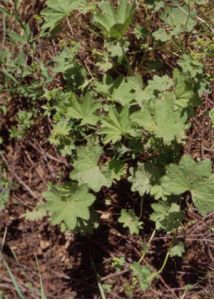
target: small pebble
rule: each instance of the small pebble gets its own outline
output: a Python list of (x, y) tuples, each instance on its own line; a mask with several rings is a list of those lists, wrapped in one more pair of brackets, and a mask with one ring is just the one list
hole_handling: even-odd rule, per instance
[(47, 249), (48, 247), (49, 249), (50, 243), (47, 241), (41, 240), (40, 243), (40, 247), (43, 251)]

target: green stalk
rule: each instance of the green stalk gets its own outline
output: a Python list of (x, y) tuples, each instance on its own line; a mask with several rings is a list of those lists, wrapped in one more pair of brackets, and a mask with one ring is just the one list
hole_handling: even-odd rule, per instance
[(163, 263), (160, 269), (156, 272), (156, 276), (160, 275), (164, 269), (168, 261), (169, 255), (169, 253), (170, 255), (169, 250), (166, 255)]
[[(147, 244), (148, 249), (149, 248), (152, 241), (155, 235), (156, 231), (155, 229), (152, 233), (150, 238)], [(138, 263), (141, 263), (143, 260), (146, 254), (146, 251), (144, 251), (142, 255), (138, 261)]]
[(119, 41), (120, 45), (121, 49), (122, 49), (123, 55), (126, 61), (128, 69), (128, 75), (134, 74), (133, 73), (133, 71), (128, 58), (123, 45), (122, 40)]

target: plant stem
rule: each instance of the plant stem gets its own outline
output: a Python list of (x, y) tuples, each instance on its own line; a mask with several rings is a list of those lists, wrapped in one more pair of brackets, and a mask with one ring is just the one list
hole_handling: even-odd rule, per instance
[(158, 269), (160, 270), (156, 272), (156, 275), (160, 275), (164, 269), (168, 261), (169, 256), (170, 252), (168, 251), (166, 255), (163, 263), (160, 269)]
[(66, 21), (70, 31), (72, 35), (73, 37), (74, 35), (74, 33), (70, 22), (68, 17), (66, 17)]
[(96, 275), (97, 281), (97, 283), (101, 296), (102, 299), (107, 299), (102, 285), (99, 275), (96, 270), (96, 268), (93, 260), (91, 257), (91, 262), (92, 268), (93, 268)]
[(188, 13), (186, 21), (184, 27), (186, 30), (186, 27), (189, 21), (190, 17), (191, 8), (190, 7), (190, 0), (188, 2)]
[(121, 40), (120, 39), (120, 44), (123, 54), (124, 57), (126, 61), (128, 69), (128, 75), (130, 75), (134, 72), (133, 71), (128, 58), (123, 45), (123, 41)]
[(3, 32), (2, 43), (2, 48), (4, 48), (6, 36), (6, 16), (7, 15), (3, 14), (2, 19)]
[[(147, 244), (148, 249), (155, 235), (156, 231), (155, 229), (152, 233), (150, 238)], [(146, 251), (144, 251), (141, 257), (138, 261), (138, 263), (141, 263), (143, 260), (146, 254)]]

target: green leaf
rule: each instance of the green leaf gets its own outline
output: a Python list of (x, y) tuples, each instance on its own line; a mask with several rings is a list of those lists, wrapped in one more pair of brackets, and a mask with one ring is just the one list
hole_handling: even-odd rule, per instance
[(160, 76), (154, 75), (153, 79), (148, 81), (148, 84), (147, 89), (151, 91), (152, 92), (159, 91), (157, 92), (162, 92), (170, 89), (173, 85), (173, 81), (168, 75)]
[(174, 256), (181, 257), (182, 257), (185, 251), (184, 244), (183, 242), (179, 241), (177, 244), (170, 248), (169, 253), (170, 253), (170, 257), (176, 257)]
[(130, 105), (128, 104), (137, 98), (138, 98), (138, 92), (139, 94), (141, 90), (142, 92), (142, 83), (141, 79), (137, 76), (132, 76), (126, 77), (120, 76), (114, 81), (114, 85), (112, 87), (110, 91), (111, 93), (111, 99), (116, 102), (120, 103), (123, 106)]
[(77, 232), (84, 236), (92, 233), (94, 229), (98, 228), (99, 224), (99, 220), (98, 213), (93, 209), (89, 210), (90, 216), (88, 220), (80, 219), (78, 219), (77, 225), (75, 231), (76, 232)]
[(129, 4), (128, 0), (120, 0), (120, 2), (117, 8), (114, 8), (110, 2), (108, 1), (101, 1), (99, 5), (99, 9), (101, 10), (101, 13), (97, 13), (94, 17), (94, 21), (97, 26), (109, 37), (119, 39), (124, 35), (128, 28), (132, 20), (136, 6), (135, 3), (131, 4)]
[(135, 262), (131, 264), (131, 269), (134, 275), (138, 280), (139, 283), (142, 290), (145, 291), (151, 286), (152, 282), (156, 275), (147, 267), (145, 266), (142, 267), (139, 262)]
[(1, 167), (0, 169), (0, 211), (4, 208), (6, 204), (9, 199), (10, 190), (9, 186), (9, 182), (4, 178), (5, 177), (1, 175)]
[(214, 126), (214, 108), (212, 108), (209, 112), (209, 116), (211, 120), (212, 126), (213, 128)]
[(166, 175), (162, 178), (161, 183), (163, 189), (166, 194), (171, 194), (178, 195), (188, 191), (191, 193), (193, 202), (198, 209), (201, 214), (205, 215), (210, 212), (214, 212), (214, 176), (212, 173), (212, 164), (210, 160), (206, 159), (200, 162), (195, 162), (190, 155), (184, 155), (181, 160), (179, 164), (171, 164), (167, 166), (166, 171)]
[(98, 164), (100, 157), (102, 153), (102, 148), (98, 145), (92, 143), (84, 147), (79, 147), (77, 150), (77, 158), (74, 162), (73, 165), (73, 169), (70, 174), (70, 178), (78, 181), (79, 185), (83, 184), (87, 184), (89, 188), (90, 188), (95, 191), (98, 192), (102, 186), (108, 186), (109, 182)]
[(122, 209), (121, 212), (120, 216), (118, 220), (118, 222), (123, 224), (123, 227), (128, 227), (130, 234), (139, 234), (139, 230), (142, 228), (142, 224), (143, 224), (136, 215), (134, 211), (132, 210), (128, 210)]
[(7, 179), (5, 170), (0, 166), (0, 211), (4, 208), (6, 204), (9, 199), (10, 191), (11, 184), (9, 180)]
[(138, 76), (119, 76), (115, 79), (114, 79), (110, 76), (108, 75), (103, 77), (103, 83), (97, 82), (95, 87), (96, 91), (108, 97), (109, 100), (119, 103), (123, 106), (125, 106), (129, 105), (132, 101), (136, 100), (138, 102), (139, 97), (141, 96), (143, 84), (141, 78)]
[(77, 180), (79, 184), (87, 184), (89, 188), (97, 192), (101, 189), (102, 186), (107, 186), (107, 187), (111, 186), (114, 180), (119, 180), (124, 174), (126, 170), (124, 164), (119, 161), (112, 159), (106, 164), (100, 164), (99, 161), (103, 151), (102, 147), (92, 142), (89, 142), (88, 146), (84, 146), (77, 148), (77, 158), (73, 164), (73, 169), (70, 174), (70, 179)]
[(160, 201), (162, 202), (155, 203), (150, 206), (152, 206), (153, 212), (150, 217), (150, 218), (155, 224), (156, 229), (162, 229), (166, 231), (167, 232), (171, 232), (171, 231), (180, 227), (182, 220), (184, 216), (184, 212), (180, 209), (180, 206), (175, 203), (170, 204), (166, 202)]
[(74, 119), (81, 120), (81, 125), (88, 125), (86, 124), (92, 125), (96, 125), (99, 119), (100, 118), (96, 115), (96, 111), (100, 108), (100, 104), (92, 99), (92, 95), (88, 94), (86, 94), (84, 98), (73, 97), (71, 104), (68, 108), (66, 114), (68, 118)]
[(75, 184), (71, 184), (64, 186), (52, 186), (48, 191), (43, 193), (43, 196), (48, 202), (41, 206), (49, 213), (51, 220), (52, 224), (57, 225), (63, 224), (68, 230), (74, 230), (78, 223), (78, 219), (88, 220), (90, 216), (89, 208), (95, 200), (95, 196), (88, 192), (88, 187), (85, 185), (78, 186)]
[(154, 32), (152, 33), (154, 34), (152, 34), (155, 39), (155, 40), (163, 42), (167, 42), (167, 41), (171, 40), (172, 36), (169, 32), (168, 34), (165, 29), (161, 28), (160, 28)]
[(147, 4), (148, 9), (151, 9), (155, 12), (159, 11), (159, 10), (165, 6), (165, 5), (164, 1), (160, 0), (145, 0), (146, 6)]
[(146, 170), (144, 164), (140, 164), (139, 162), (136, 172), (134, 172), (133, 168), (130, 168), (130, 171), (131, 175), (128, 179), (132, 184), (131, 190), (134, 192), (139, 192), (140, 196), (142, 196), (146, 193), (149, 193), (151, 186), (151, 181), (150, 183), (151, 177), (151, 173)]
[(109, 109), (109, 110), (108, 114), (106, 118), (102, 119), (101, 124), (101, 131), (100, 129), (101, 134), (105, 135), (104, 139), (104, 143), (106, 144), (110, 142), (115, 143), (121, 140), (122, 136), (128, 136), (126, 135), (134, 136), (137, 134), (136, 133), (132, 126), (132, 124), (129, 117), (129, 107), (127, 107), (127, 106), (122, 109), (120, 113), (112, 106)]
[(44, 19), (44, 23), (42, 26), (42, 33), (43, 33), (47, 30), (51, 32), (52, 31), (56, 28), (63, 19), (69, 16), (72, 11), (76, 10), (81, 11), (82, 9), (84, 10), (87, 6), (87, 2), (84, 0), (47, 0), (47, 6), (46, 8), (42, 10), (41, 15)]
[(109, 40), (105, 42), (105, 47), (110, 55), (111, 57), (116, 58), (116, 56), (119, 60), (123, 58), (125, 53), (128, 51), (129, 47), (129, 43), (130, 42), (126, 41)]
[(192, 31), (196, 24), (196, 23), (192, 17), (194, 16), (194, 12), (192, 11), (189, 12), (187, 6), (183, 5), (184, 6), (174, 7), (165, 6), (165, 10), (163, 14), (161, 15), (161, 19), (168, 25), (172, 28), (174, 34), (176, 35), (183, 32), (188, 32)]
[(72, 47), (68, 47), (64, 48), (62, 52), (54, 57), (53, 60), (55, 64), (55, 66), (52, 70), (56, 73), (62, 73), (63, 76), (66, 81), (67, 85), (67, 86), (71, 91), (75, 91), (79, 89), (84, 85), (86, 72), (84, 68), (80, 65), (76, 59), (76, 56), (79, 50), (79, 43), (75, 43)]
[(182, 116), (180, 112), (174, 110), (174, 106), (175, 98), (173, 94), (169, 93), (164, 95), (162, 100), (157, 99), (153, 104), (145, 106), (143, 109), (136, 112), (131, 115), (131, 120), (152, 134), (157, 138), (163, 139), (164, 143), (168, 146), (172, 141), (176, 140), (180, 142), (185, 138), (186, 120), (186, 116)]
[(49, 139), (50, 143), (57, 146), (60, 145), (60, 139), (66, 137), (68, 137), (70, 135), (71, 125), (70, 125), (68, 120), (65, 120), (63, 119), (61, 120), (55, 124), (54, 125), (52, 130), (51, 135)]
[(64, 73), (70, 69), (74, 67), (75, 61), (76, 56), (79, 50), (79, 44), (77, 43), (76, 45), (72, 47), (68, 47), (64, 48), (62, 52), (55, 56), (53, 60), (55, 64), (53, 71), (57, 73)]
[(101, 166), (102, 171), (105, 175), (109, 183), (108, 186), (112, 186), (110, 185), (115, 181), (119, 181), (125, 174), (126, 176), (126, 165), (122, 162), (121, 161), (116, 159), (113, 159), (109, 161), (108, 164)]
[(113, 257), (112, 262), (112, 267), (115, 268), (116, 271), (119, 272), (120, 272), (125, 265), (126, 261), (125, 262), (125, 257), (123, 256), (119, 256), (121, 257)]
[(196, 107), (200, 104), (200, 100), (199, 98), (194, 91), (194, 87), (192, 84), (192, 80), (190, 80), (188, 76), (187, 78), (184, 73), (180, 72), (178, 69), (174, 69), (173, 73), (173, 77), (175, 84), (175, 95), (176, 99), (175, 100), (175, 105), (179, 108), (185, 109), (184, 108)]
[(26, 220), (33, 221), (41, 220), (45, 215), (46, 217), (46, 211), (42, 206), (41, 208), (38, 204), (37, 207), (32, 211), (28, 211), (24, 214), (24, 218), (25, 216)]
[(193, 59), (190, 55), (185, 54), (184, 53), (178, 61), (178, 64), (182, 69), (184, 73), (188, 74), (191, 78), (195, 78), (198, 74), (199, 75), (203, 74), (203, 65), (199, 62)]
[(142, 106), (143, 105), (150, 100), (156, 98), (157, 94), (168, 90), (172, 88), (173, 84), (173, 80), (167, 75), (161, 76), (154, 75), (154, 76), (151, 81), (150, 79), (148, 82), (148, 84), (144, 90), (139, 93), (138, 102), (139, 103), (141, 102)]
[(138, 163), (136, 170), (132, 168), (129, 169), (131, 176), (128, 177), (128, 179), (132, 184), (131, 190), (134, 192), (139, 192), (140, 196), (144, 196), (145, 193), (150, 193), (153, 191), (153, 187), (158, 183), (161, 177), (158, 167), (152, 162), (147, 162), (143, 164), (142, 163)]

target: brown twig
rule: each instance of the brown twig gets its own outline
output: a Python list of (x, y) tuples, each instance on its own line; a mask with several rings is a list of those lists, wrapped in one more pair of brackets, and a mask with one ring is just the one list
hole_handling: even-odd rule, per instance
[(24, 189), (35, 199), (38, 199), (38, 197), (30, 188), (14, 171), (15, 170), (12, 170), (7, 160), (4, 155), (0, 152), (0, 155), (8, 170), (11, 174)]

